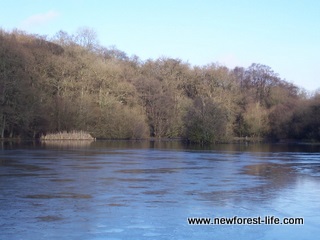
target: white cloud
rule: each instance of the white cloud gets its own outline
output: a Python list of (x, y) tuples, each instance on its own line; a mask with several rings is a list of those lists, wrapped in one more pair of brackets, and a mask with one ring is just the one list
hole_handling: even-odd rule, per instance
[(51, 10), (45, 13), (41, 13), (33, 15), (27, 18), (21, 22), (20, 27), (23, 29), (28, 29), (41, 26), (45, 24), (58, 17), (59, 15), (59, 13), (55, 11)]

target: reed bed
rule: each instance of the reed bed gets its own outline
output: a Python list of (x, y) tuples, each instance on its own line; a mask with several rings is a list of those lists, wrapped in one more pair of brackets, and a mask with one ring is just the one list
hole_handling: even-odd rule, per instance
[(41, 142), (42, 141), (51, 140), (95, 140), (88, 132), (82, 131), (70, 131), (72, 132), (62, 131), (64, 132), (53, 133), (49, 133), (40, 137)]

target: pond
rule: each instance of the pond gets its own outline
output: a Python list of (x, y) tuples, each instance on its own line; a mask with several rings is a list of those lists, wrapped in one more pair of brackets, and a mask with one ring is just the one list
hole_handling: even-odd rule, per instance
[[(315, 239), (320, 233), (320, 145), (217, 145), (210, 147), (185, 146), (177, 142), (150, 142), (98, 141), (94, 142), (31, 144), (2, 144), (0, 151), (0, 239), (176, 239)], [(207, 224), (190, 224), (190, 219), (194, 221), (208, 218)], [(235, 218), (239, 219), (233, 224), (226, 224), (223, 219)], [(297, 220), (294, 224), (284, 224), (284, 219)], [(259, 216), (261, 220), (268, 219), (272, 221), (256, 224)], [(279, 218), (280, 224), (274, 224), (274, 218)]]

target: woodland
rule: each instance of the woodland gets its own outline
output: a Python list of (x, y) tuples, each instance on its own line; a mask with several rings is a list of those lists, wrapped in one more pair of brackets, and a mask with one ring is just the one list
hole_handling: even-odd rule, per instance
[(74, 35), (61, 31), (51, 37), (41, 36), (17, 30), (7, 31), (0, 29), (0, 138), (36, 139), (45, 134), (66, 131), (84, 131), (99, 139), (137, 139), (156, 138), (183, 139), (190, 142), (203, 143), (228, 142), (244, 138), (277, 140), (290, 139), (295, 140), (320, 141), (320, 92), (310, 93), (281, 78), (269, 66), (255, 63), (246, 68), (238, 67), (231, 69), (214, 62), (204, 66), (194, 66), (182, 60), (164, 57), (142, 61), (138, 56), (130, 56), (115, 47), (105, 47), (100, 45), (94, 30), (82, 27)]

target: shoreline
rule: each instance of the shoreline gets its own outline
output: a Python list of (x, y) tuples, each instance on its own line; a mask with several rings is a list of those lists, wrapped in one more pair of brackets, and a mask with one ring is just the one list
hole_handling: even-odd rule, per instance
[(32, 138), (0, 138), (0, 142), (13, 142), (17, 143), (24, 142), (34, 142), (38, 143), (53, 142), (95, 142), (104, 142), (102, 141), (111, 142), (169, 142), (179, 142), (187, 144), (196, 145), (210, 145), (233, 144), (272, 144), (305, 145), (320, 145), (320, 142), (312, 140), (304, 139), (298, 140), (300, 139), (280, 139), (278, 140), (266, 138), (248, 137), (235, 137), (231, 140), (227, 141), (218, 141), (214, 143), (196, 143), (190, 142), (183, 138), (161, 138), (149, 137), (151, 138), (133, 139), (111, 139), (105, 138), (83, 139), (50, 139), (42, 140), (39, 138), (34, 139)]

